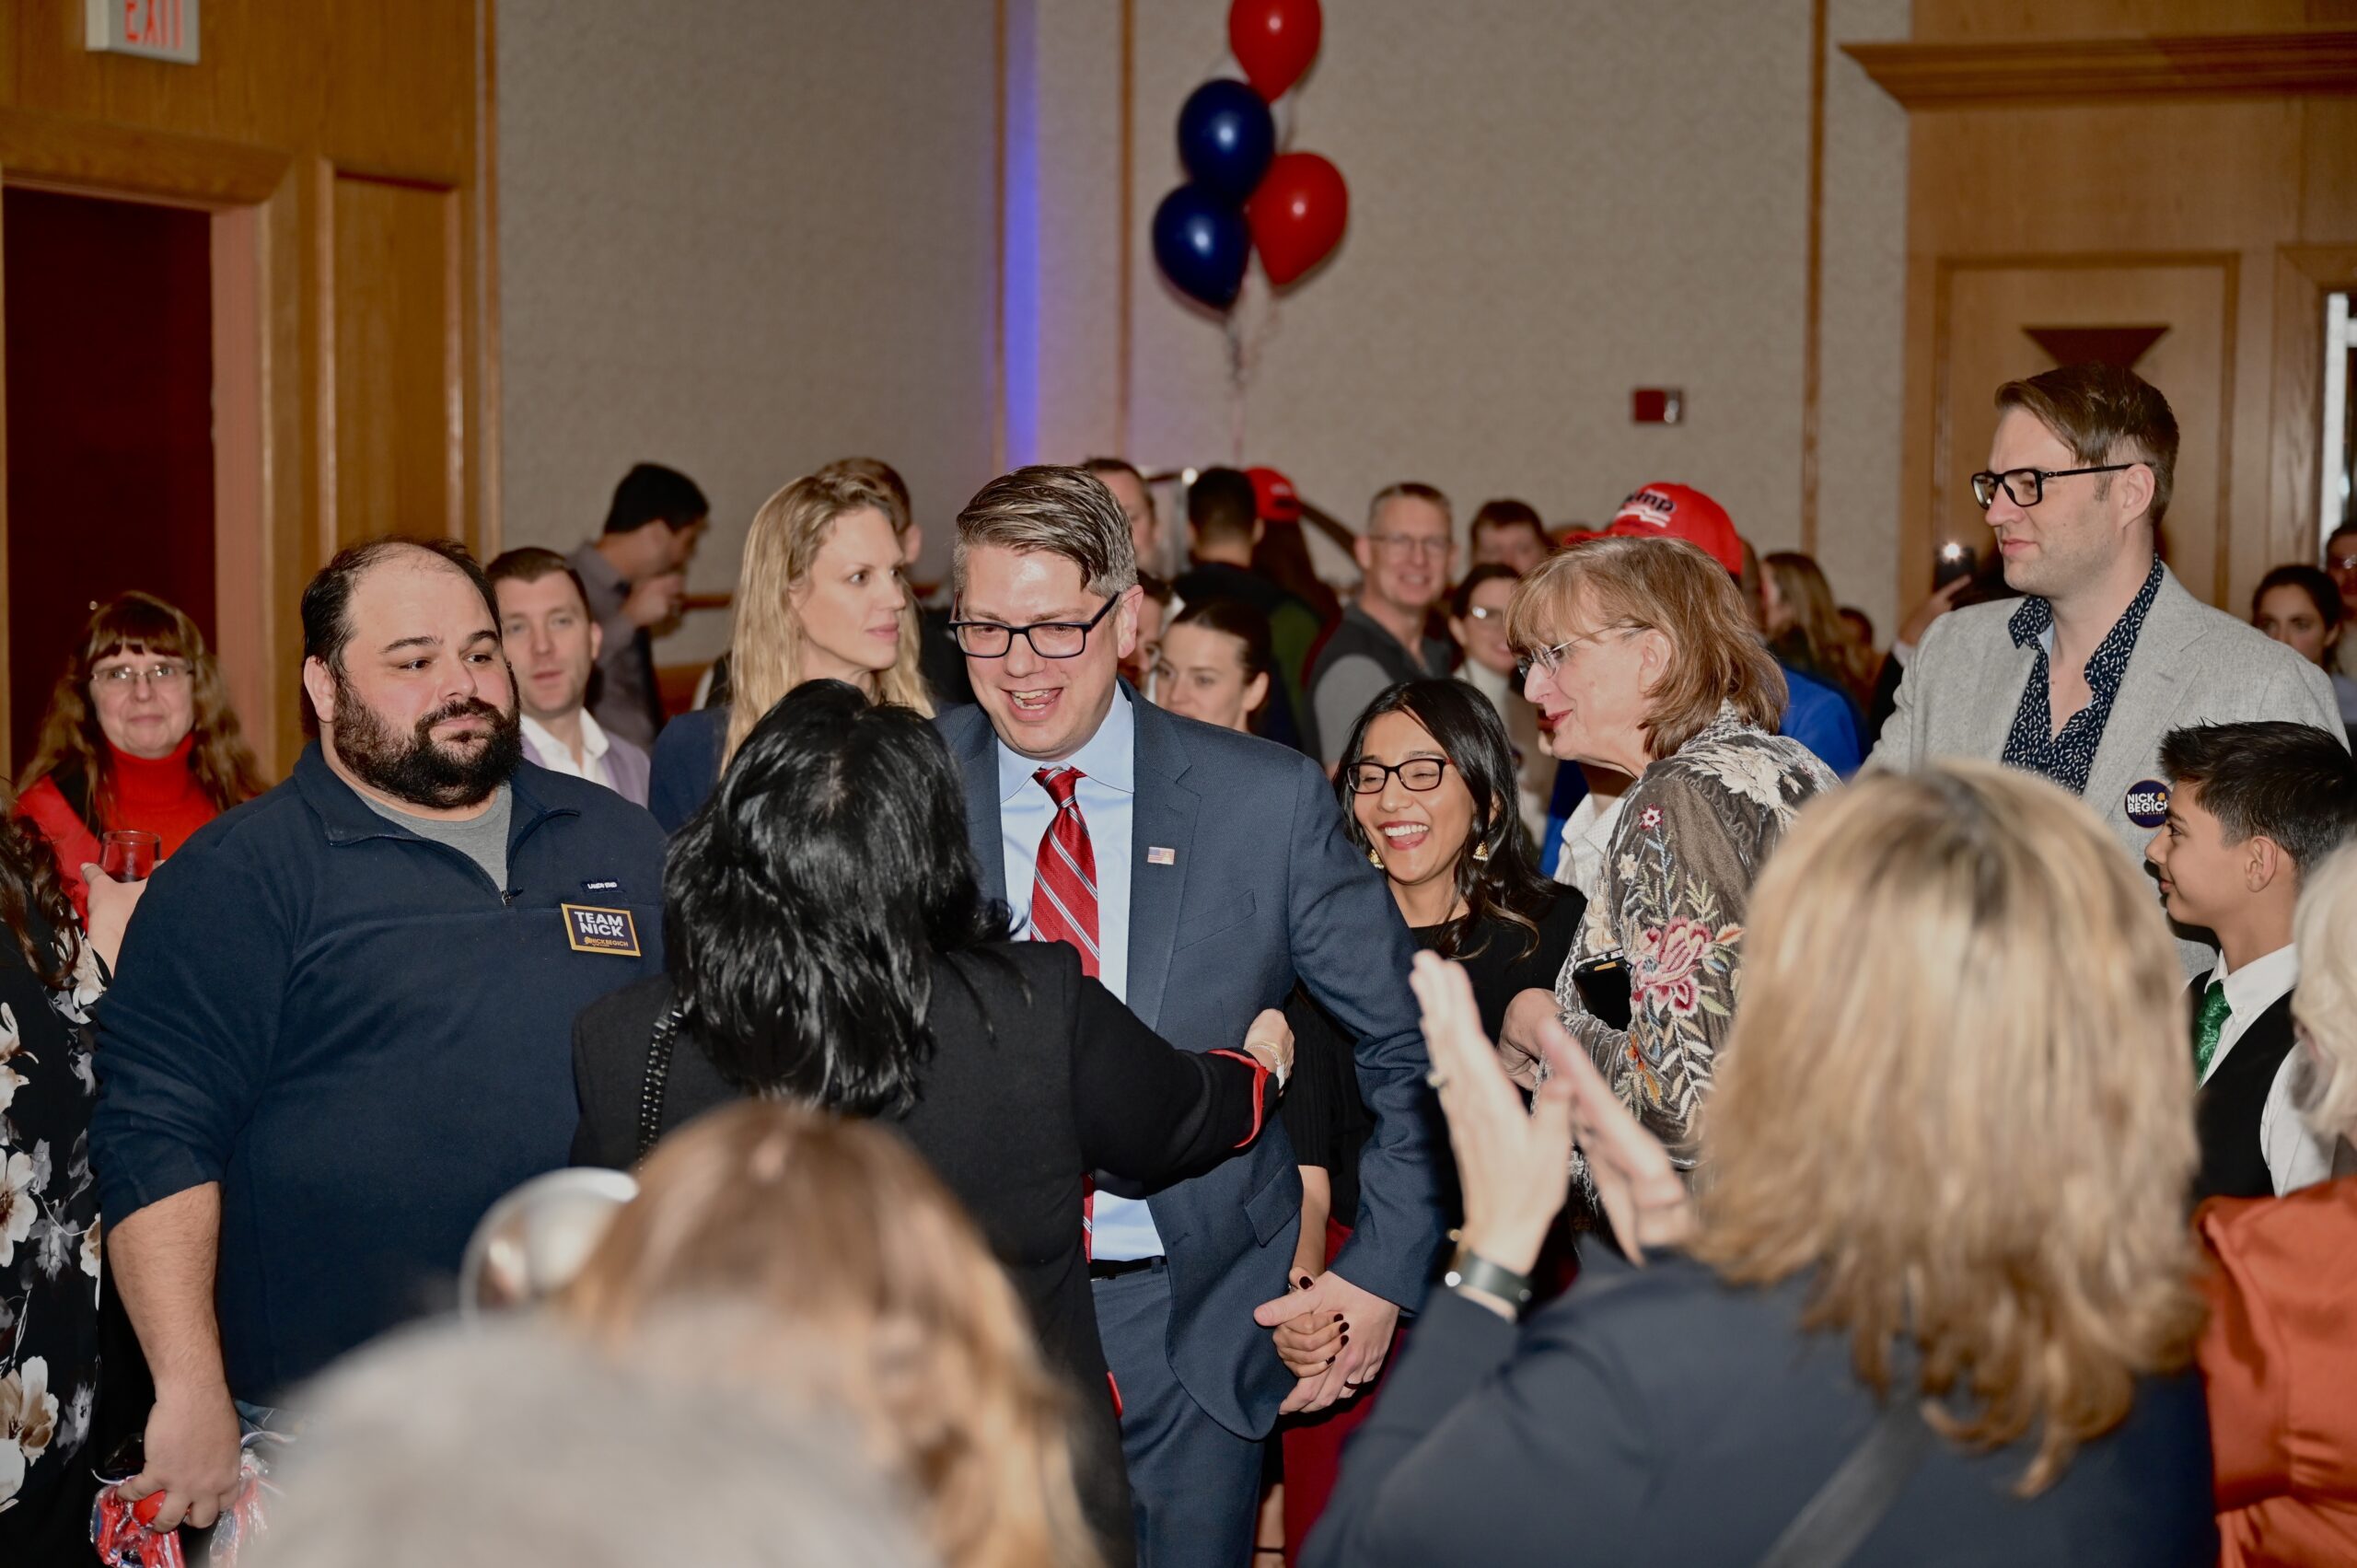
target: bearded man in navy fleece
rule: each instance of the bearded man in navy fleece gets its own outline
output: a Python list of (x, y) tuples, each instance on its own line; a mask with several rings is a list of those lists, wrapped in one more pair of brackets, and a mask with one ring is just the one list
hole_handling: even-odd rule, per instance
[(608, 789), (524, 763), (514, 688), (491, 586), (463, 547), (389, 538), (345, 549), (303, 594), (304, 682), (320, 730), (285, 784), (208, 825), (157, 871), (122, 947), (122, 980), (99, 1015), (100, 1097), (90, 1142), (109, 1227), (105, 1250), (157, 1385), (142, 1471), (124, 1496), (164, 1495), (154, 1526), (207, 1525), (237, 1491), (241, 1423), (267, 1423), (281, 1392), (365, 1339), (435, 1304), (486, 1206), (522, 1179), (564, 1164), (576, 1116), (569, 1049), (572, 1019), (590, 1001), (658, 970), (663, 838), (649, 815)]

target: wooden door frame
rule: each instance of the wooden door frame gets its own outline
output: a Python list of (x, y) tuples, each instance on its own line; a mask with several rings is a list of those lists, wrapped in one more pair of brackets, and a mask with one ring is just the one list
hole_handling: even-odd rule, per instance
[[(297, 158), (278, 150), (0, 107), (0, 185), (201, 209), (212, 215), (216, 653), (266, 773), (275, 776), (288, 761), (270, 720), (291, 698), (296, 671), (278, 668), (279, 617), (299, 589), (300, 552), (282, 548), (286, 521), (303, 516), (302, 482), (309, 436), (301, 393), (309, 309), (300, 292), (273, 289), (273, 267), (303, 231)], [(9, 755), (9, 674), (6, 641), (0, 641), (0, 767), (12, 772), (17, 760)], [(0, 603), (7, 593), (5, 425), (0, 424)]]
[(2269, 500), (2271, 555), (2277, 560), (2317, 561), (2322, 546), (2320, 447), (2325, 296), (2330, 292), (2357, 291), (2357, 245), (2288, 245), (2276, 248)]

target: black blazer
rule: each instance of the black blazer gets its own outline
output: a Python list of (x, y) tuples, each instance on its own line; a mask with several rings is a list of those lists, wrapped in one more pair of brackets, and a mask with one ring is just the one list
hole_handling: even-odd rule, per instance
[[(1757, 1562), (1876, 1423), (1878, 1404), (1852, 1372), (1847, 1336), (1803, 1330), (1806, 1275), (1762, 1290), (1730, 1286), (1691, 1259), (1661, 1254), (1641, 1271), (1597, 1247), (1572, 1290), (1516, 1328), (1452, 1291), (1435, 1291), (1385, 1390), (1348, 1449), (1338, 1486), (1302, 1560), (1305, 1568), (1369, 1565), (1745, 1564)], [(2193, 1568), (2217, 1560), (2208, 1420), (2200, 1379), (2191, 1372), (2140, 1381), (2124, 1423), (2080, 1450), (2053, 1486), (2029, 1501), (2011, 1493), (2035, 1450), (2029, 1442), (1981, 1455), (1936, 1438), (1887, 1514), (1850, 1561), (1850, 1568), (2003, 1564), (2010, 1568)]]
[[(1133, 1529), (1082, 1243), (1083, 1173), (1098, 1168), (1143, 1182), (1163, 1183), (1209, 1168), (1253, 1140), (1274, 1104), (1275, 1082), (1239, 1058), (1179, 1051), (1165, 1043), (1081, 968), (1075, 949), (1062, 943), (1011, 942), (935, 961), (930, 1021), (937, 1049), (923, 1071), (917, 1105), (892, 1122), (967, 1207), (1031, 1311), (1047, 1360), (1076, 1383), (1085, 1502), (1101, 1535), (1126, 1544)], [(574, 1027), (574, 1061), (582, 1119), (573, 1147), (574, 1164), (624, 1167), (633, 1163), (649, 1039), (673, 996), (667, 979), (637, 983), (584, 1010)], [(667, 1080), (665, 1129), (739, 1097), (684, 1033)]]
[(2286, 993), (2251, 1023), (2198, 1092), (2193, 1103), (2201, 1155), (2195, 1183), (2195, 1202), (2212, 1197), (2270, 1198), (2277, 1195), (2259, 1135), (2267, 1099), (2282, 1064), (2295, 1044), (2291, 993)]

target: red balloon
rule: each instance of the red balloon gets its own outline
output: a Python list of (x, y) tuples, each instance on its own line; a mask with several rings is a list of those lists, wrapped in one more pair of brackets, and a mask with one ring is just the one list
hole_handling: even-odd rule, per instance
[(1302, 77), (1318, 50), (1322, 29), (1320, 0), (1233, 0), (1228, 21), (1230, 46), (1251, 85), (1263, 99), (1272, 102)]
[(1342, 176), (1328, 159), (1311, 153), (1286, 153), (1274, 158), (1246, 208), (1251, 236), (1272, 285), (1287, 286), (1326, 259), (1341, 240), (1348, 219), (1348, 192)]

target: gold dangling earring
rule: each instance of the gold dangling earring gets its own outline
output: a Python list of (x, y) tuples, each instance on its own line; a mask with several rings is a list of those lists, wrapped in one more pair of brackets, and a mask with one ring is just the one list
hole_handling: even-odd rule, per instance
[(1368, 858), (1372, 865), (1379, 871), (1385, 869), (1384, 864), (1377, 850), (1370, 845), (1368, 852)]
[(1490, 855), (1488, 845), (1484, 842), (1477, 844), (1471, 854), (1472, 861), (1478, 865), (1487, 864)]

